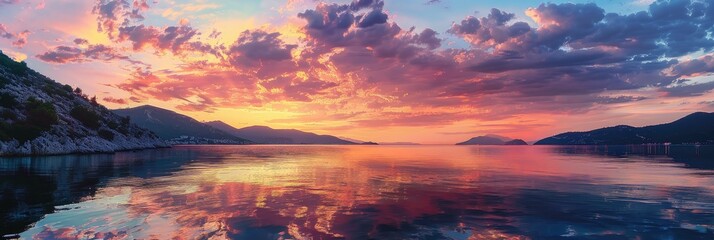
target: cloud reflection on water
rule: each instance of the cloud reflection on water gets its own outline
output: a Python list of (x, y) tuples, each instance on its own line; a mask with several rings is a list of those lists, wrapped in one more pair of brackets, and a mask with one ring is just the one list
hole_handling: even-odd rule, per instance
[[(2, 176), (22, 172), (48, 176), (47, 184), (58, 178), (53, 195), (74, 195), (68, 203), (50, 199), (46, 206), (63, 205), (23, 233), (22, 237), (50, 238), (83, 237), (217, 239), (340, 238), (360, 239), (411, 238), (498, 239), (555, 238), (566, 237), (615, 239), (671, 237), (681, 239), (710, 238), (714, 232), (714, 180), (702, 173), (712, 173), (712, 169), (691, 169), (665, 156), (610, 158), (602, 155), (575, 153), (544, 147), (377, 146), (252, 146), (224, 147), (195, 146), (176, 148), (170, 151), (109, 154), (104, 161), (73, 160), (69, 158), (58, 162), (38, 159), (2, 164)], [(97, 189), (89, 192), (75, 191), (83, 184)], [(28, 192), (36, 186), (29, 183)]]

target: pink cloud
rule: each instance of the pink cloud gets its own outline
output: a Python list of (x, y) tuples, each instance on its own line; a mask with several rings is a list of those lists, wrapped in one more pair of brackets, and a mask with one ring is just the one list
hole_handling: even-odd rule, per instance
[(106, 97), (105, 97), (101, 99), (106, 102), (113, 103), (117, 104), (124, 105), (128, 103), (125, 99), (120, 98)]
[(28, 36), (32, 33), (28, 30), (24, 30), (16, 34), (14, 34), (8, 30), (7, 26), (1, 23), (0, 24), (0, 38), (3, 38), (13, 40), (12, 45), (16, 47), (21, 48), (27, 43)]
[[(66, 46), (56, 46), (53, 50), (37, 55), (38, 58), (46, 62), (55, 63), (85, 62), (95, 60), (105, 61), (118, 60), (129, 60), (128, 57), (119, 53), (114, 49), (105, 45), (98, 44), (96, 45), (89, 45), (85, 48)], [(82, 44), (87, 44), (83, 41), (78, 41)]]

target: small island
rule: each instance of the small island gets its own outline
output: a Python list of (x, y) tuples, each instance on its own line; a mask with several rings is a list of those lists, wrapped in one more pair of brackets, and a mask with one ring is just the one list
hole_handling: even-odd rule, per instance
[(528, 145), (528, 143), (521, 139), (514, 139), (509, 141), (508, 141), (503, 144), (504, 145)]
[(489, 135), (478, 136), (470, 139), (464, 142), (458, 143), (455, 145), (529, 145), (524, 140), (520, 139), (512, 139), (508, 137), (501, 136), (493, 134), (487, 134)]

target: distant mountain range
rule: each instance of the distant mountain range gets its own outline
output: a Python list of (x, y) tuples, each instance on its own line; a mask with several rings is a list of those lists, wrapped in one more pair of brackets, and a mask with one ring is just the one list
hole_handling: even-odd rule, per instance
[(455, 145), (528, 145), (526, 142), (520, 139), (512, 139), (507, 137), (491, 134), (486, 135), (474, 137), (464, 142), (458, 143)]
[(201, 122), (187, 116), (169, 110), (147, 105), (139, 107), (113, 110), (117, 115), (127, 117), (134, 123), (152, 131), (161, 138), (173, 144), (357, 144), (329, 135), (322, 135), (291, 129), (275, 129), (264, 126), (252, 126), (238, 129), (221, 121)]
[(674, 144), (689, 143), (695, 143), (714, 144), (714, 113), (696, 112), (670, 123), (643, 127), (634, 127), (625, 125), (603, 128), (585, 132), (569, 132), (560, 134), (537, 141), (535, 145), (620, 145), (635, 144), (658, 143), (670, 143)]
[(200, 122), (190, 117), (168, 110), (148, 105), (131, 108), (112, 110), (118, 115), (127, 117), (134, 123), (152, 131), (162, 139), (166, 140), (174, 144), (246, 144), (251, 142), (251, 141), (238, 137), (215, 128)]
[(113, 152), (124, 150), (164, 147), (169, 146), (151, 132), (132, 123), (127, 119), (116, 115), (90, 97), (82, 93), (81, 89), (61, 84), (27, 67), (24, 62), (17, 62), (0, 52), (0, 156), (13, 155), (38, 155), (80, 153)]
[(320, 135), (313, 133), (292, 129), (275, 129), (265, 126), (252, 126), (238, 129), (221, 121), (206, 122), (206, 124), (230, 134), (248, 139), (256, 143), (265, 144), (356, 144), (355, 142), (347, 141), (331, 135)]

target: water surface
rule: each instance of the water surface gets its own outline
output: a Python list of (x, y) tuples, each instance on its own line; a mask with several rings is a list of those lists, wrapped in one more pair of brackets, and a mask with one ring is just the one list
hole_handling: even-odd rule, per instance
[(75, 155), (27, 158), (0, 159), (0, 234), (17, 234), (24, 239), (149, 239), (153, 238), (218, 239), (561, 239), (714, 239), (714, 158), (708, 156), (712, 148), (656, 149), (640, 147), (605, 147), (475, 146), (180, 146), (175, 148), (99, 155)]

